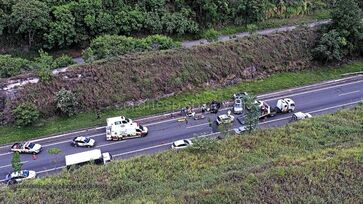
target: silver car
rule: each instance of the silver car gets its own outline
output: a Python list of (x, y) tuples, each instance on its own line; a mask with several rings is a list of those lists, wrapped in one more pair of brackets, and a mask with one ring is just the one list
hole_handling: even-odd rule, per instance
[(243, 106), (242, 99), (236, 99), (233, 106), (233, 113), (236, 114), (241, 114), (243, 111)]

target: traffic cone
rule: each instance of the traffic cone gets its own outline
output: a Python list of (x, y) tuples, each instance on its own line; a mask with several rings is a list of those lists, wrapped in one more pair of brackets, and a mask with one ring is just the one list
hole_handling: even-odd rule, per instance
[(38, 159), (37, 158), (36, 154), (32, 154), (32, 159), (34, 160)]

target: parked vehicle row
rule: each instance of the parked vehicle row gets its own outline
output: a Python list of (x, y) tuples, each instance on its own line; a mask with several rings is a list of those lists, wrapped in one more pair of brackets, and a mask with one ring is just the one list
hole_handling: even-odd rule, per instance
[[(143, 126), (124, 116), (119, 116), (106, 119), (107, 127), (106, 125), (105, 138), (107, 140), (121, 140), (129, 138), (143, 137), (147, 135), (149, 131), (147, 127)], [(103, 152), (99, 149), (92, 150), (64, 156), (67, 168), (76, 165), (82, 165), (87, 163), (106, 164), (112, 160), (112, 155), (107, 152)], [(289, 98), (278, 99), (274, 108), (264, 101), (256, 100), (255, 103), (260, 108), (260, 118), (272, 117), (273, 116), (280, 113), (289, 113), (295, 111), (295, 102)], [(246, 111), (250, 111), (244, 106), (244, 97), (249, 95), (245, 92), (233, 94), (234, 102), (232, 109), (228, 110), (227, 114), (222, 114), (217, 116), (215, 122), (218, 125), (234, 123), (235, 117), (233, 114), (245, 114)], [(212, 101), (211, 103), (202, 105), (202, 114), (197, 114), (190, 108), (185, 109), (185, 120), (188, 117), (192, 117), (196, 120), (205, 119), (204, 113), (218, 113), (222, 105), (220, 102)], [(42, 145), (31, 142), (27, 142), (23, 143), (16, 143), (11, 146), (11, 151), (14, 152), (35, 154), (39, 154), (42, 150)], [(18, 172), (9, 173), (5, 179), (8, 184), (12, 184), (17, 183), (23, 180), (34, 178), (37, 176), (36, 172), (31, 170), (22, 170)], [(73, 138), (70, 144), (75, 147), (95, 147), (96, 143), (95, 139), (85, 136), (78, 136)], [(183, 139), (172, 142), (171, 149), (182, 149), (194, 144), (190, 139)], [(309, 113), (297, 112), (292, 114), (292, 121), (300, 120), (313, 117)], [(237, 134), (241, 134), (246, 131), (246, 126), (241, 126), (230, 130)], [(239, 120), (244, 117), (238, 117)]]

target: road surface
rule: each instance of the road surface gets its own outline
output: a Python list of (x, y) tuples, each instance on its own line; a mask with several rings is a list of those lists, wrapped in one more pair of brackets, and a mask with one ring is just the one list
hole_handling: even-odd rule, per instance
[[(96, 148), (100, 149), (104, 152), (110, 152), (114, 158), (119, 159), (128, 158), (137, 155), (148, 154), (164, 150), (170, 149), (171, 143), (176, 140), (206, 135), (211, 136), (216, 135), (218, 130), (208, 125), (207, 117), (215, 120), (216, 116), (226, 112), (230, 108), (225, 108), (217, 114), (206, 114), (206, 118), (201, 120), (195, 120), (189, 119), (187, 124), (184, 122), (177, 122), (177, 118), (171, 118), (170, 114), (160, 115), (138, 120), (149, 128), (149, 135), (143, 138), (138, 138), (120, 141), (105, 141), (105, 127), (100, 127), (71, 133), (33, 140), (43, 146), (43, 152), (37, 155), (35, 161), (32, 155), (21, 154), (21, 158), (23, 165), (23, 169), (35, 170), (42, 176), (53, 173), (65, 167), (64, 155), (90, 150), (86, 148), (72, 147), (69, 142), (75, 137), (79, 135), (90, 136), (96, 140)], [(354, 106), (363, 101), (363, 75), (346, 78), (345, 79), (332, 81), (319, 84), (272, 93), (259, 96), (259, 98), (264, 100), (272, 106), (274, 106), (279, 98), (288, 97), (293, 99), (296, 104), (296, 108), (295, 112), (300, 111), (311, 113), (313, 116), (333, 112), (341, 108)], [(12, 170), (11, 163), (12, 155), (9, 145), (0, 146), (0, 182)], [(259, 128), (267, 128), (284, 125), (291, 119), (291, 113), (279, 115), (269, 118), (265, 121), (260, 121)], [(50, 155), (47, 151), (51, 148), (59, 148), (61, 153), (54, 155)], [(232, 127), (237, 127), (241, 126), (236, 119)]]

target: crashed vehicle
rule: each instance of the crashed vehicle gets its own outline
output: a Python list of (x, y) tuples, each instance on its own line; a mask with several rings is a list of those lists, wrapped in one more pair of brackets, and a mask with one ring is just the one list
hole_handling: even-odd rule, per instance
[(209, 107), (208, 111), (211, 113), (218, 113), (218, 112), (221, 107), (221, 103), (216, 101), (212, 101)]
[(243, 104), (242, 99), (237, 98), (236, 100), (235, 98), (234, 104), (232, 110), (234, 114), (241, 114), (243, 111)]
[(302, 112), (296, 112), (298, 113), (294, 113), (292, 116), (291, 120), (294, 121), (302, 120), (304, 119), (311, 118), (312, 116), (311, 114)]
[(32, 142), (27, 142), (23, 144), (21, 143), (16, 143), (11, 146), (11, 151), (14, 152), (24, 153), (37, 154), (41, 152), (42, 150), (42, 146), (40, 144), (30, 143)]

